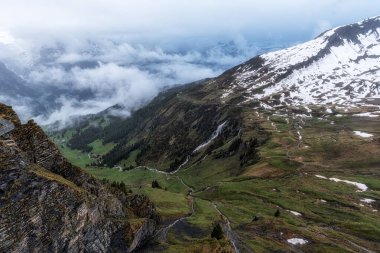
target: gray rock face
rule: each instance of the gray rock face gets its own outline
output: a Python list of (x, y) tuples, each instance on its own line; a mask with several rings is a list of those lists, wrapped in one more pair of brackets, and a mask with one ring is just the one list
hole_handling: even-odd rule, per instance
[(10, 122), (2, 119), (0, 117), (0, 136), (2, 136), (8, 133), (14, 129), (14, 125)]
[(130, 245), (128, 252), (131, 252), (137, 248), (141, 245), (141, 241), (145, 241), (151, 237), (154, 233), (156, 229), (156, 224), (150, 220), (146, 220), (137, 232), (134, 239)]
[(37, 125), (32, 122), (22, 126), (10, 108), (0, 104), (0, 116), (14, 123), (16, 127), (7, 138), (0, 136), (0, 252), (131, 252), (142, 245), (154, 234), (158, 219), (153, 205), (146, 197), (132, 194), (128, 195), (123, 192), (108, 185), (104, 185), (67, 161), (60, 154), (58, 150)]

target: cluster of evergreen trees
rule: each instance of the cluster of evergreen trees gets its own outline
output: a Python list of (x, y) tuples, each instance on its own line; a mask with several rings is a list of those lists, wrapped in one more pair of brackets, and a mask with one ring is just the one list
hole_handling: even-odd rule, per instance
[(222, 239), (224, 236), (224, 235), (221, 225), (218, 223), (215, 227), (214, 225), (213, 231), (212, 229), (211, 236), (212, 238), (216, 238), (218, 240)]
[(92, 151), (92, 147), (87, 144), (89, 144), (101, 137), (102, 131), (102, 127), (90, 126), (82, 130), (77, 130), (77, 133), (73, 135), (73, 137), (69, 140), (68, 145), (70, 148), (80, 150), (84, 152), (90, 152)]
[(132, 193), (132, 190), (128, 188), (124, 182), (120, 182), (114, 181), (110, 182), (110, 181), (106, 179), (102, 179), (102, 182), (103, 184), (108, 186), (112, 193), (117, 194), (120, 192), (123, 192), (124, 194), (128, 194)]
[(153, 180), (152, 183), (152, 188), (155, 188), (162, 189), (162, 188), (158, 182), (157, 180)]
[(139, 142), (132, 145), (127, 146), (122, 142), (117, 145), (109, 152), (103, 156), (103, 164), (107, 166), (111, 167), (115, 166), (119, 162), (123, 160), (128, 158), (131, 152), (137, 149), (139, 149), (143, 142)]
[(251, 138), (249, 141), (244, 143), (244, 152), (240, 155), (239, 160), (240, 158), (240, 166), (242, 167), (246, 165), (249, 165), (257, 163), (260, 159), (260, 157), (257, 149), (260, 145), (259, 141), (255, 138)]

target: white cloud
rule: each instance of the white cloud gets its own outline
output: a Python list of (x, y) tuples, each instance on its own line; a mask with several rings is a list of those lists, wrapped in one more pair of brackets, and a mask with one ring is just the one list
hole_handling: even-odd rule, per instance
[(40, 116), (35, 119), (40, 123), (45, 124), (51, 124), (58, 120), (65, 126), (75, 118), (82, 115), (93, 114), (106, 109), (116, 104), (122, 105), (125, 110), (118, 115), (129, 116), (131, 111), (140, 107), (145, 104), (158, 94), (162, 88), (172, 85), (179, 84), (214, 76), (220, 73), (222, 70), (213, 70), (202, 65), (191, 64), (179, 59), (154, 66), (154, 73), (147, 70), (142, 70), (134, 66), (121, 66), (114, 63), (104, 63), (95, 68), (83, 69), (76, 67), (69, 70), (65, 70), (61, 67), (48, 67), (42, 66), (36, 71), (31, 72), (27, 80), (32, 80), (37, 84), (49, 87), (53, 85), (62, 89), (67, 89), (67, 93), (74, 94), (78, 91), (89, 90), (94, 94), (89, 98), (83, 99), (76, 97), (60, 96), (55, 103), (60, 104), (60, 107), (50, 112), (48, 116)]
[(20, 117), (20, 120), (24, 121), (28, 120), (32, 117), (33, 113), (31, 105), (33, 102), (30, 100), (20, 97), (16, 97), (12, 98), (4, 96), (0, 94), (0, 102), (8, 105), (12, 105), (13, 109), (17, 112), (19, 117)]
[(1, 31), (0, 29), (0, 43), (3, 44), (7, 45), (9, 44), (13, 44), (15, 41), (15, 39), (9, 32), (5, 31)]
[[(163, 87), (190, 82), (220, 74), (225, 70), (256, 55), (261, 49), (253, 43), (258, 42), (265, 45), (277, 42), (282, 45), (308, 39), (328, 28), (353, 22), (379, 14), (374, 6), (380, 6), (380, 0), (322, 0), (318, 1), (300, 0), (288, 0), (284, 1), (272, 0), (194, 0), (190, 1), (168, 0), (36, 0), (2, 0), (0, 11), (0, 59), (34, 85), (46, 88), (53, 87), (66, 90), (67, 94), (60, 96), (56, 102), (62, 106), (46, 117), (38, 117), (39, 122), (47, 123), (100, 111), (115, 104), (123, 104), (126, 108), (125, 115), (148, 101), (158, 93)], [(9, 102), (17, 106), (18, 111), (26, 115), (31, 115), (29, 107), (12, 98)], [(86, 61), (100, 64), (89, 68), (78, 67), (78, 63)], [(88, 89), (93, 93), (90, 97), (82, 98), (74, 94)], [(221, 41), (233, 41), (235, 45), (231, 48), (216, 44)], [(47, 49), (57, 50), (47, 57), (40, 53)]]
[(32, 69), (30, 73), (29, 72), (28, 80), (31, 81), (36, 85), (45, 85), (47, 82), (49, 85), (53, 85), (60, 86), (64, 83), (70, 81), (69, 78), (70, 78), (67, 74), (63, 69), (63, 68), (58, 66), (48, 67), (43, 66), (39, 66), (37, 67)]
[(269, 35), (276, 36), (276, 34), (286, 35), (290, 31), (297, 31), (311, 35), (314, 24), (319, 20), (330, 20), (334, 26), (355, 21), (380, 14), (374, 6), (380, 6), (380, 0), (321, 0), (317, 1), (303, 0), (288, 0), (284, 1), (272, 0), (263, 1), (259, 0), (194, 0), (190, 1), (166, 0), (78, 0), (35, 0), (31, 1), (27, 0), (2, 0), (0, 12), (0, 26), (19, 35), (30, 37), (36, 40), (48, 37), (70, 37), (75, 38), (83, 36), (92, 37), (102, 34), (123, 34), (129, 41), (140, 42), (154, 39), (154, 43), (162, 42), (171, 44), (173, 40), (196, 38), (234, 37), (238, 34), (242, 34), (246, 37), (261, 37)]
[[(58, 109), (50, 113), (48, 117), (41, 115), (35, 118), (36, 121), (47, 125), (59, 122), (59, 127), (64, 127), (68, 126), (71, 122), (81, 116), (86, 115), (93, 114), (100, 111), (104, 108), (110, 105), (110, 103), (106, 101), (93, 100), (83, 101), (79, 101), (61, 96), (57, 102), (61, 103), (62, 106)], [(14, 109), (17, 111), (17, 108)]]
[(332, 28), (333, 28), (333, 26), (330, 21), (326, 20), (318, 20), (316, 25), (314, 29), (313, 36), (315, 37)]

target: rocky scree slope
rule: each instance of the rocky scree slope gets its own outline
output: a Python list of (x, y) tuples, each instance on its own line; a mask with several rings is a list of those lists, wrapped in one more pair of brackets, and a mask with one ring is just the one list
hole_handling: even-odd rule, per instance
[(21, 124), (17, 116), (11, 107), (0, 104), (0, 118), (10, 121), (15, 125), (15, 129), (11, 132), (0, 137), (0, 252), (130, 252), (141, 246), (154, 234), (158, 219), (154, 206), (145, 196), (130, 194), (123, 191), (101, 183), (67, 161), (60, 153), (54, 144), (49, 140), (40, 127), (31, 121), (26, 124)]

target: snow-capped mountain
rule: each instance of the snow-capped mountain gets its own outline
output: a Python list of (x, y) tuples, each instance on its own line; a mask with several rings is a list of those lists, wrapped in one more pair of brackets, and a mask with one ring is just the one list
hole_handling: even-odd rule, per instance
[(287, 105), (308, 105), (313, 104), (351, 106), (359, 106), (365, 99), (367, 104), (375, 98), (380, 98), (380, 16), (357, 23), (340, 27), (327, 31), (311, 41), (286, 49), (264, 54), (234, 68), (226, 73), (230, 77), (223, 81), (222, 87), (224, 92), (221, 96), (222, 100), (227, 101), (238, 93), (243, 94), (245, 103), (256, 101), (260, 101), (261, 105), (268, 108)]

